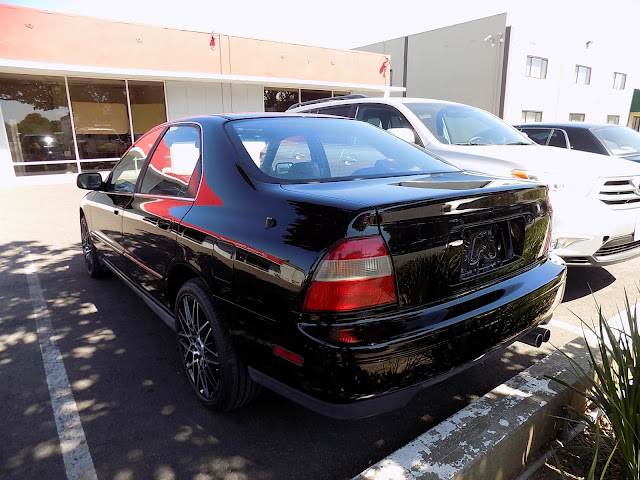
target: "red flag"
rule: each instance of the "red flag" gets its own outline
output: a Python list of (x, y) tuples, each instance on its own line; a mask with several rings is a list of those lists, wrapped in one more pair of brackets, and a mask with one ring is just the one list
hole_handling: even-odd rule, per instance
[(379, 73), (386, 77), (386, 71), (390, 63), (389, 59), (387, 58), (383, 63), (380, 68), (379, 71)]

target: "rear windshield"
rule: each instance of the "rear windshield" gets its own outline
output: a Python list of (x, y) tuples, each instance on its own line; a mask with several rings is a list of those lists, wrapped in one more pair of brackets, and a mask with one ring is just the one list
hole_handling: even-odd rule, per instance
[(259, 169), (262, 173), (279, 182), (329, 181), (347, 179), (396, 176), (457, 171), (458, 169), (421, 149), (369, 124), (346, 119), (314, 117), (270, 117), (229, 121), (226, 127), (236, 145), (246, 153), (245, 159), (250, 159), (251, 168)]

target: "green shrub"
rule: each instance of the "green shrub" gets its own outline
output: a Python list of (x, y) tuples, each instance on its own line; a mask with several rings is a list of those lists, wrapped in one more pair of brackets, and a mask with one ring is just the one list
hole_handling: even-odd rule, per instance
[[(630, 306), (628, 296), (625, 294), (625, 311), (616, 318), (620, 319), (619, 325), (610, 325), (602, 313), (602, 308), (598, 306), (598, 318), (597, 325), (590, 325), (582, 320), (591, 365), (594, 371), (594, 376), (587, 375), (575, 362), (567, 356), (582, 387), (575, 387), (557, 379), (551, 379), (570, 388), (587, 399), (596, 407), (600, 409), (613, 430), (613, 438), (602, 434), (600, 427), (588, 416), (581, 412), (576, 412), (580, 418), (596, 435), (594, 458), (598, 455), (600, 438), (609, 444), (624, 475), (624, 480), (640, 480), (640, 368), (639, 364), (640, 334), (638, 323), (638, 312)], [(595, 458), (588, 479), (595, 478)], [(589, 343), (590, 337), (595, 337), (595, 342)], [(610, 456), (605, 466), (605, 471), (611, 460)]]

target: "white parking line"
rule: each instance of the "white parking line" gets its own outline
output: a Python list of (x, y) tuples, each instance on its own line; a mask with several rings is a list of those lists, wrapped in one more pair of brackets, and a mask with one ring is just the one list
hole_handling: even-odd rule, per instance
[(68, 480), (98, 480), (76, 404), (60, 352), (53, 337), (54, 331), (48, 310), (46, 306), (36, 268), (30, 250), (22, 248), (26, 260), (25, 273), (26, 274), (36, 322), (39, 341), (55, 421), (67, 476)]
[(549, 325), (571, 332), (579, 336), (584, 336), (589, 343), (590, 344), (597, 344), (597, 337), (591, 332), (586, 329), (584, 329), (580, 326), (567, 323), (553, 319), (549, 323)]
[[(549, 325), (574, 333), (581, 336), (584, 336), (590, 345), (597, 345), (598, 339), (596, 335), (581, 325), (574, 325), (553, 319), (549, 323)], [(626, 310), (624, 310), (607, 320), (607, 322), (613, 329), (614, 335), (618, 336), (617, 331), (629, 333), (629, 327)], [(640, 315), (640, 303), (635, 304), (630, 306), (630, 311), (631, 315)], [(597, 329), (597, 325), (593, 327)]]

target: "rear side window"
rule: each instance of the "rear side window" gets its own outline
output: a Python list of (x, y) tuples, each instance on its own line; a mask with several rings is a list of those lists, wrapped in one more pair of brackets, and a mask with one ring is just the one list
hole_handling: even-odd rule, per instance
[(318, 109), (317, 113), (327, 115), (347, 117), (351, 116), (350, 114), (352, 105), (344, 105), (340, 106), (335, 106), (320, 108)]
[(529, 129), (523, 128), (519, 130), (527, 134), (529, 138), (538, 144), (543, 145), (547, 145), (551, 131), (551, 129)]
[(549, 139), (548, 144), (550, 146), (558, 147), (563, 148), (567, 148), (565, 133), (561, 130), (554, 130)]
[[(328, 181), (332, 180), (456, 171), (457, 169), (420, 148), (405, 142), (381, 130), (361, 122), (335, 118), (292, 117), (244, 119), (228, 122), (226, 127), (236, 145), (246, 152), (246, 163), (257, 175), (264, 175), (274, 181), (283, 182)], [(257, 161), (251, 151), (255, 144), (265, 145)]]
[[(195, 195), (193, 183), (199, 178), (198, 172), (200, 156), (200, 135), (198, 127), (189, 125), (171, 126), (158, 143), (143, 177), (140, 193), (158, 195), (182, 197), (187, 197)], [(194, 176), (194, 182), (191, 181)]]
[(371, 106), (367, 105), (360, 105), (356, 114), (356, 119), (373, 124), (373, 125), (386, 130), (390, 128), (412, 128), (407, 119), (394, 109), (376, 105)]

